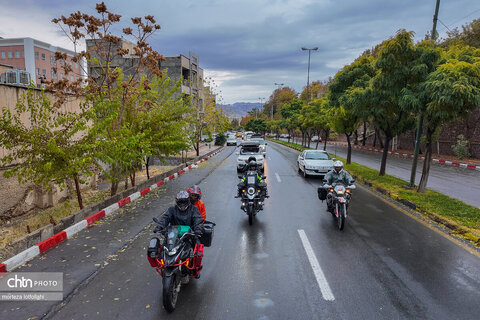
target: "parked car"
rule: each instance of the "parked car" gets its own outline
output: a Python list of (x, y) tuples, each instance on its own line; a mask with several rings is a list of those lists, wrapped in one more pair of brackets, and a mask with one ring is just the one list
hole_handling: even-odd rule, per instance
[(280, 138), (288, 138), (291, 136), (288, 134), (283, 133), (285, 134), (280, 134)]
[(237, 146), (237, 139), (235, 137), (231, 136), (227, 138), (226, 144), (227, 146), (234, 145), (232, 146)]
[(305, 150), (297, 157), (297, 162), (298, 172), (304, 174), (302, 175), (306, 178), (311, 175), (312, 176), (325, 176), (326, 173), (333, 169), (333, 163), (335, 160), (335, 158), (331, 158), (327, 152), (323, 150)]
[(311, 141), (313, 142), (322, 141), (321, 138), (322, 137), (316, 136), (312, 136)]
[(258, 141), (246, 141), (241, 143), (240, 149), (237, 153), (238, 156), (237, 161), (237, 172), (241, 172), (247, 164), (249, 158), (253, 156), (256, 158), (257, 165), (263, 173), (264, 169), (264, 153), (261, 149)]

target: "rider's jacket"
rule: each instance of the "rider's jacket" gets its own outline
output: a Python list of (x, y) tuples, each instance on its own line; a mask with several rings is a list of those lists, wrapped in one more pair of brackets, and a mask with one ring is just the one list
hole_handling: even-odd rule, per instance
[(199, 200), (198, 200), (193, 203), (194, 207), (195, 205), (199, 210), (200, 214), (203, 220), (204, 219), (205, 221), (206, 217), (206, 209), (203, 201)]
[[(264, 181), (258, 173), (257, 171), (256, 173), (256, 177), (258, 182), (260, 183), (264, 183)], [(245, 174), (242, 179), (241, 182), (245, 182), (246, 180), (247, 174)]]
[(336, 184), (340, 183), (344, 185), (345, 186), (347, 186), (353, 183), (353, 179), (349, 173), (346, 170), (342, 169), (338, 172), (338, 174), (336, 170), (332, 170), (327, 173), (324, 178), (326, 180), (326, 184), (331, 185), (335, 183)]
[(174, 225), (186, 225), (191, 227), (195, 233), (200, 234), (203, 232), (203, 220), (197, 207), (191, 204), (190, 204), (186, 211), (180, 211), (176, 205), (170, 207), (167, 211), (161, 218), (159, 223), (159, 227), (163, 229), (167, 227), (169, 224)]

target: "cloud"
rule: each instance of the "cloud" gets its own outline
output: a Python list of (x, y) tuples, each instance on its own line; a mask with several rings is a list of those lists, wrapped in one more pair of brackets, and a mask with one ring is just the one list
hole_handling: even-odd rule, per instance
[[(435, 1), (399, 0), (245, 0), (241, 1), (227, 0), (143, 0), (140, 5), (132, 5), (132, 0), (105, 1), (109, 9), (123, 16), (122, 23), (129, 24), (129, 17), (153, 14), (162, 28), (159, 33), (150, 39), (155, 50), (164, 55), (187, 54), (191, 51), (199, 56), (200, 66), (213, 78), (226, 103), (241, 101), (257, 102), (259, 97), (268, 97), (276, 87), (274, 83), (279, 81), (299, 92), (306, 84), (308, 55), (300, 47), (320, 47), (311, 55), (310, 80), (324, 80), (333, 75), (346, 64), (350, 63), (364, 51), (394, 35), (401, 27), (414, 32), (418, 41), (431, 29)], [(30, 36), (60, 46), (68, 47), (68, 42), (60, 36), (57, 27), (50, 23), (51, 18), (79, 10), (93, 13), (96, 1), (86, 0), (71, 1), (51, 0), (36, 1), (32, 0), (18, 0), (8, 5), (0, 4), (0, 18), (2, 22), (1, 37)], [(459, 0), (441, 3), (439, 18), (452, 29), (477, 17), (471, 15), (466, 21), (461, 19), (480, 7), (477, 0)], [(446, 28), (438, 25), (440, 35), (445, 34)], [(456, 21), (458, 25), (447, 24)]]

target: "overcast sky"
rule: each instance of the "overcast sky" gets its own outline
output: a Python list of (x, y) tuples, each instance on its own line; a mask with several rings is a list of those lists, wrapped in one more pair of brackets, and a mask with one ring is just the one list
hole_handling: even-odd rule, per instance
[[(436, 0), (205, 0), (111, 0), (105, 2), (110, 10), (123, 16), (122, 27), (129, 24), (129, 17), (153, 14), (162, 28), (151, 40), (152, 47), (165, 56), (182, 54), (188, 56), (190, 51), (199, 56), (200, 65), (214, 81), (217, 93), (221, 95), (224, 103), (245, 102), (260, 102), (260, 98), (268, 98), (276, 87), (273, 83), (281, 83), (299, 92), (306, 85), (308, 53), (300, 47), (319, 48), (318, 52), (311, 52), (310, 80), (324, 80), (352, 61), (365, 50), (392, 36), (401, 28), (415, 32), (418, 41), (432, 28), (432, 21)], [(0, 37), (32, 37), (59, 46), (71, 48), (70, 44), (59, 32), (58, 28), (50, 22), (52, 18), (78, 11), (92, 13), (97, 1), (83, 0), (0, 0)], [(441, 0), (437, 31), (443, 36), (448, 28), (458, 27), (480, 16), (480, 0)]]

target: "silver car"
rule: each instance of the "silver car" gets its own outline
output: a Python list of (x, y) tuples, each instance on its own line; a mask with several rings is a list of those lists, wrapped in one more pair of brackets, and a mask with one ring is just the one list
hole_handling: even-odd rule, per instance
[(330, 157), (330, 156), (326, 151), (322, 150), (305, 150), (298, 156), (297, 160), (298, 172), (303, 174), (305, 178), (309, 176), (325, 176), (326, 173), (333, 169), (333, 163), (335, 159)]

